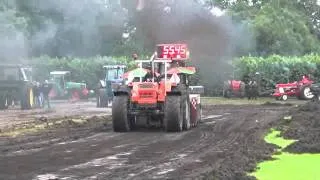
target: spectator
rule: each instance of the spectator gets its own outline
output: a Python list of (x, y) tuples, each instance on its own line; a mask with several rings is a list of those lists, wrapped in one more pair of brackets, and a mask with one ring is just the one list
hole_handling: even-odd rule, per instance
[(37, 107), (41, 107), (42, 105), (42, 103), (40, 95), (40, 84), (39, 82), (35, 82), (34, 89), (33, 88), (34, 92), (35, 102)]
[(34, 101), (36, 106), (38, 106), (37, 89), (38, 91), (37, 87), (37, 83), (38, 82), (34, 81), (32, 83), (32, 88)]
[(42, 107), (43, 105), (43, 94), (41, 90), (41, 86), (40, 82), (37, 82), (37, 89), (36, 87), (37, 91), (37, 96), (38, 100), (37, 98), (39, 105), (38, 103), (39, 107)]
[(50, 104), (50, 100), (49, 95), (50, 91), (52, 88), (52, 84), (49, 84), (48, 80), (45, 80), (44, 84), (42, 86), (41, 91), (43, 94), (44, 99), (43, 100), (42, 107), (46, 106), (45, 105), (45, 101), (47, 104), (49, 109), (50, 108), (51, 108)]

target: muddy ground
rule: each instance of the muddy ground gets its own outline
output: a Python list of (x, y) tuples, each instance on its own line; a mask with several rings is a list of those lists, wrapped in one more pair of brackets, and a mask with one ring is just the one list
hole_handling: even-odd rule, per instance
[(7, 110), (0, 110), (0, 133), (2, 129), (3, 130), (13, 128), (16, 126), (20, 126), (25, 124), (29, 124), (32, 122), (36, 122), (44, 118), (51, 119), (61, 119), (69, 117), (94, 116), (92, 115), (102, 116), (107, 115), (111, 115), (111, 110), (107, 109), (95, 108), (94, 99), (88, 101), (80, 101), (72, 103), (67, 102), (62, 100), (56, 100), (51, 102), (51, 107), (50, 109), (46, 107), (41, 109), (42, 108), (37, 108), (30, 110), (22, 110), (18, 107), (11, 107)]
[(285, 151), (296, 153), (320, 153), (320, 115), (319, 117), (320, 109), (320, 103), (310, 102), (303, 106), (291, 109), (289, 113), (287, 114), (287, 118), (279, 122), (278, 128), (283, 132), (282, 134), (285, 138), (299, 140), (292, 144), (285, 149)]
[[(275, 150), (275, 146), (264, 143), (263, 138), (270, 127), (277, 122), (279, 118), (289, 113), (290, 106), (276, 105), (272, 104), (264, 105), (205, 105), (203, 112), (203, 121), (198, 127), (186, 132), (178, 133), (166, 133), (158, 129), (147, 130), (142, 128), (135, 132), (125, 133), (113, 133), (109, 114), (110, 110), (94, 108), (94, 103), (61, 104), (55, 108), (56, 113), (65, 120), (55, 124), (57, 118), (53, 114), (47, 117), (46, 124), (48, 129), (35, 132), (31, 134), (14, 137), (1, 137), (0, 142), (0, 179), (10, 180), (17, 179), (21, 180), (74, 179), (185, 179), (217, 179), (221, 180), (236, 179), (250, 179), (245, 177), (245, 173), (253, 170), (257, 161), (268, 159)], [(17, 118), (29, 117), (40, 124), (43, 120), (36, 120), (40, 115), (30, 112), (24, 115), (5, 113), (1, 114), (1, 120), (7, 121), (6, 116)], [(83, 115), (82, 117), (72, 117), (72, 111), (76, 116)], [(63, 117), (65, 112), (70, 117)], [(82, 121), (74, 121), (74, 119), (82, 119)]]

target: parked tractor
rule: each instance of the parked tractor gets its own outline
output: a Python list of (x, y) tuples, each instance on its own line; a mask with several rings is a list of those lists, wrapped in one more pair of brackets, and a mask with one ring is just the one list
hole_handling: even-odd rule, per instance
[(312, 99), (311, 100), (316, 102), (320, 102), (320, 83), (318, 82), (319, 83), (315, 83), (311, 84), (310, 89), (311, 93), (314, 95)]
[(288, 98), (289, 97), (295, 97), (302, 100), (311, 100), (313, 97), (314, 96), (310, 88), (313, 83), (313, 81), (307, 76), (302, 76), (302, 79), (299, 81), (291, 82), (293, 83), (276, 84), (276, 88), (274, 91), (273, 95), (276, 99), (277, 100), (282, 100), (286, 101)]
[(0, 109), (6, 109), (15, 104), (20, 102), (21, 110), (25, 110), (33, 108), (34, 104), (34, 97), (32, 79), (32, 68), (28, 66), (18, 65), (7, 65), (1, 64), (0, 67)]
[(66, 99), (70, 98), (77, 99), (87, 99), (90, 93), (86, 86), (86, 83), (82, 83), (74, 82), (71, 81), (71, 72), (69, 71), (54, 71), (50, 72), (50, 81), (53, 85), (53, 87), (49, 94), (51, 98), (56, 99)]
[[(271, 80), (266, 79), (260, 72), (254, 72), (256, 73), (244, 76), (243, 80), (228, 80), (224, 82), (223, 92), (223, 96), (227, 98), (229, 98), (233, 96), (242, 98), (244, 97), (248, 97), (248, 98), (257, 96), (258, 97), (271, 96), (274, 90), (274, 87), (275, 83)], [(255, 88), (255, 90), (251, 90), (251, 88)], [(254, 92), (254, 95), (250, 94)]]
[(228, 80), (224, 82), (223, 91), (223, 97), (229, 98), (233, 96), (240, 97), (242, 98), (245, 97), (245, 83), (240, 80)]
[[(188, 130), (198, 124), (201, 119), (201, 104), (200, 95), (204, 91), (203, 86), (189, 86), (189, 77), (195, 73), (195, 67), (186, 67), (186, 62), (189, 58), (189, 52), (186, 44), (158, 44), (156, 50), (150, 60), (136, 60), (140, 63), (140, 67), (132, 71), (128, 75), (128, 82), (120, 86), (114, 93), (114, 99), (112, 109), (113, 130), (117, 132), (125, 132), (130, 131), (139, 126), (153, 127), (151, 126), (162, 127), (166, 131), (170, 131), (179, 132), (183, 130)], [(149, 64), (149, 69), (142, 68), (142, 63)]]
[(107, 65), (103, 66), (105, 70), (105, 78), (99, 82), (97, 92), (96, 90), (96, 95), (97, 107), (108, 107), (112, 105), (113, 97), (113, 91), (119, 87), (123, 82), (123, 79), (122, 75), (124, 74), (126, 67), (125, 65)]

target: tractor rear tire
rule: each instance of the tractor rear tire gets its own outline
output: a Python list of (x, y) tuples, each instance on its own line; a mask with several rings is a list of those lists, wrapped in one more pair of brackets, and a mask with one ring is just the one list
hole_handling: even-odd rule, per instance
[(300, 88), (300, 98), (303, 100), (310, 100), (312, 99), (314, 95), (312, 93), (310, 89), (310, 86), (304, 86)]
[(228, 98), (232, 97), (231, 96), (231, 90), (229, 89), (224, 89), (223, 92), (223, 97)]
[(30, 87), (26, 87), (23, 91), (21, 95), (21, 110), (28, 110), (33, 108), (34, 104), (34, 96), (33, 89)]
[(7, 97), (5, 96), (4, 96), (0, 98), (0, 110), (8, 109), (9, 105), (9, 102)]
[(106, 90), (104, 89), (99, 89), (97, 93), (97, 101), (96, 99), (97, 103), (97, 107), (99, 108), (100, 107), (107, 107), (108, 104), (107, 103)]
[(197, 106), (197, 116), (198, 120), (197, 118), (197, 124), (201, 123), (202, 121), (202, 108), (201, 104), (197, 104), (196, 108)]
[(240, 85), (239, 94), (240, 98), (245, 98), (246, 94), (245, 89), (245, 83), (243, 82), (242, 81)]
[(189, 130), (191, 127), (191, 119), (190, 114), (191, 116), (190, 110), (191, 112), (190, 107), (190, 101), (189, 94), (186, 95), (182, 97), (184, 97), (182, 102), (183, 118), (183, 130)]
[(113, 130), (116, 132), (127, 132), (131, 130), (130, 120), (128, 114), (128, 96), (124, 95), (120, 96), (115, 96), (114, 99), (114, 103), (112, 107), (112, 114)]
[(165, 104), (164, 115), (164, 127), (165, 131), (170, 132), (181, 132), (183, 128), (183, 111), (181, 107), (181, 96), (175, 95), (168, 95), (166, 98)]

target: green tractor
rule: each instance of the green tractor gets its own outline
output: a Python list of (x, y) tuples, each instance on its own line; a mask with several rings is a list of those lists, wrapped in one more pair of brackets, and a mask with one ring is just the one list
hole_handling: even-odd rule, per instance
[(1, 110), (10, 108), (8, 107), (20, 103), (21, 109), (24, 110), (32, 109), (34, 106), (34, 93), (33, 89), (34, 85), (32, 82), (32, 68), (29, 66), (20, 65), (12, 64), (11, 65), (7, 64), (0, 64), (0, 108)]
[(90, 91), (87, 88), (87, 86), (85, 82), (80, 83), (71, 81), (71, 72), (69, 71), (53, 71), (51, 72), (50, 73), (50, 81), (53, 85), (53, 87), (49, 95), (52, 99), (66, 99), (70, 98), (81, 99), (88, 99)]
[(105, 69), (105, 78), (98, 83), (98, 87), (96, 92), (97, 98), (97, 107), (107, 107), (111, 106), (113, 98), (113, 91), (119, 87), (123, 82), (123, 78), (122, 76), (124, 73), (127, 67), (124, 65), (106, 65), (102, 67)]

